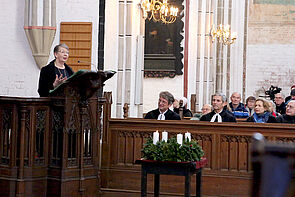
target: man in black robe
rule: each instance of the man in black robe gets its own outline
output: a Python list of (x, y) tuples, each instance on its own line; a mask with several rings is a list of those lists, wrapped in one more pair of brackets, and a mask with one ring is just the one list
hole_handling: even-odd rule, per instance
[(166, 91), (159, 93), (158, 108), (156, 109), (151, 111), (146, 114), (145, 119), (149, 119), (166, 120), (180, 120), (180, 116), (174, 112), (169, 109), (174, 101), (174, 98), (172, 94), (167, 91)]
[(233, 114), (228, 111), (224, 109), (224, 104), (226, 101), (226, 97), (222, 94), (217, 93), (213, 95), (212, 96), (212, 101), (213, 111), (207, 114), (202, 116), (200, 120), (201, 121), (220, 122), (236, 122), (236, 119), (233, 115)]

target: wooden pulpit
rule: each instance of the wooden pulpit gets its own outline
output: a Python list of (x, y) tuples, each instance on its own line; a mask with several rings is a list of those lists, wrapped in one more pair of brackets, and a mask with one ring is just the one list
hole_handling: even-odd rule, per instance
[(94, 72), (92, 71), (78, 71), (65, 82), (52, 91), (48, 98), (30, 98), (0, 97), (0, 196), (98, 196), (100, 183), (99, 172), (99, 162), (101, 123), (101, 115), (104, 98), (99, 96), (105, 81), (114, 75), (115, 72), (103, 71)]

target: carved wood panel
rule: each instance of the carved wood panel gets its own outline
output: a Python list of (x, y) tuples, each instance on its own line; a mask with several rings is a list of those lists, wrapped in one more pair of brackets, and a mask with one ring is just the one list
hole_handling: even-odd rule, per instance
[(220, 165), (221, 170), (236, 171), (242, 171), (246, 172), (250, 170), (250, 148), (251, 144), (250, 142), (251, 136), (229, 135), (221, 135), (220, 152), (221, 156), (220, 157)]
[(2, 165), (9, 165), (10, 159), (10, 153), (11, 145), (10, 147), (11, 142), (12, 124), (12, 109), (3, 109), (2, 112), (2, 124), (0, 140), (0, 146), (1, 150), (0, 151), (1, 157), (1, 161), (0, 161)]
[(51, 154), (51, 162), (50, 162), (52, 166), (61, 166), (62, 153), (63, 147), (63, 122), (62, 120), (64, 119), (63, 112), (55, 109), (53, 111), (53, 116), (52, 114), (53, 119), (52, 138), (52, 144), (53, 142), (51, 149), (52, 147)]
[(45, 121), (46, 115), (46, 111), (44, 110), (38, 110), (36, 114), (37, 119), (36, 122), (35, 144), (35, 148), (34, 161), (35, 165), (44, 165), (45, 163), (45, 159), (44, 155), (45, 155), (44, 151), (45, 143), (45, 125), (46, 119)]

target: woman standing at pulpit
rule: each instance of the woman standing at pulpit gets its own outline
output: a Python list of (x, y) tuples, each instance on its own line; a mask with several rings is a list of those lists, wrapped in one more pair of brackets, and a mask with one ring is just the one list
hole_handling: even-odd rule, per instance
[(54, 47), (54, 53), (55, 59), (52, 61), (46, 66), (42, 68), (40, 72), (39, 83), (38, 94), (39, 92), (40, 97), (45, 97), (49, 95), (49, 91), (52, 90), (63, 82), (74, 73), (70, 66), (69, 67), (66, 63), (69, 57), (69, 47), (65, 44), (60, 44)]
[(255, 102), (254, 114), (245, 121), (249, 122), (264, 123), (276, 123), (276, 119), (272, 114), (271, 116), (269, 102), (262, 98), (257, 98)]

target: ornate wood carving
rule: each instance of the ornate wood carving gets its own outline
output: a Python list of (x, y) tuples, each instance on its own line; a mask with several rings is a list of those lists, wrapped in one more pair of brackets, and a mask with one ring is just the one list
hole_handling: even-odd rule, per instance
[(35, 139), (35, 159), (34, 161), (35, 165), (45, 165), (44, 150), (45, 142), (44, 144), (45, 138), (45, 123), (46, 111), (44, 110), (38, 110), (36, 114), (37, 119)]
[[(62, 84), (53, 92), (49, 98), (20, 98), (0, 97), (0, 196), (21, 196), (25, 197), (30, 196), (99, 196), (99, 190), (98, 185), (100, 177), (98, 172), (99, 166), (99, 137), (101, 127), (97, 115), (101, 113), (101, 106), (105, 101), (105, 99), (97, 98), (97, 92), (103, 86), (103, 82), (112, 76), (115, 72), (80, 72), (68, 81)], [(83, 144), (83, 133), (88, 137), (85, 138), (86, 143)]]
[(1, 153), (1, 164), (4, 165), (9, 165), (10, 161), (10, 144), (11, 140), (12, 124), (12, 110), (10, 109), (3, 109), (2, 114), (2, 124), (1, 141), (0, 145), (1, 149), (0, 151)]
[(64, 120), (63, 112), (61, 111), (54, 110), (53, 113), (53, 119), (52, 140), (52, 144), (51, 163), (52, 166), (61, 166), (61, 162), (63, 146), (63, 118)]
[(221, 135), (221, 142), (230, 142), (228, 143), (233, 142), (248, 143), (250, 143), (251, 137), (252, 136), (248, 136), (232, 135)]
[[(25, 147), (24, 154), (25, 154), (24, 157), (24, 165), (27, 166), (29, 165), (29, 155), (31, 140), (30, 138), (31, 134), (30, 124), (31, 120), (31, 115), (29, 114), (31, 114), (29, 110), (26, 113), (25, 118), (26, 116), (25, 125), (25, 142), (24, 149)], [(19, 159), (19, 156), (18, 157)]]
[(82, 109), (82, 127), (83, 133), (82, 133), (84, 140), (83, 142), (84, 146), (84, 151), (83, 156), (84, 162), (83, 160), (84, 165), (91, 165), (93, 162), (92, 155), (93, 149), (92, 151), (93, 140), (92, 142), (93, 136), (92, 138), (93, 134), (92, 128), (93, 128), (90, 117), (92, 117), (90, 106), (88, 101), (87, 103), (84, 103)]
[(293, 143), (295, 142), (295, 137), (276, 137), (276, 141), (284, 142)]

